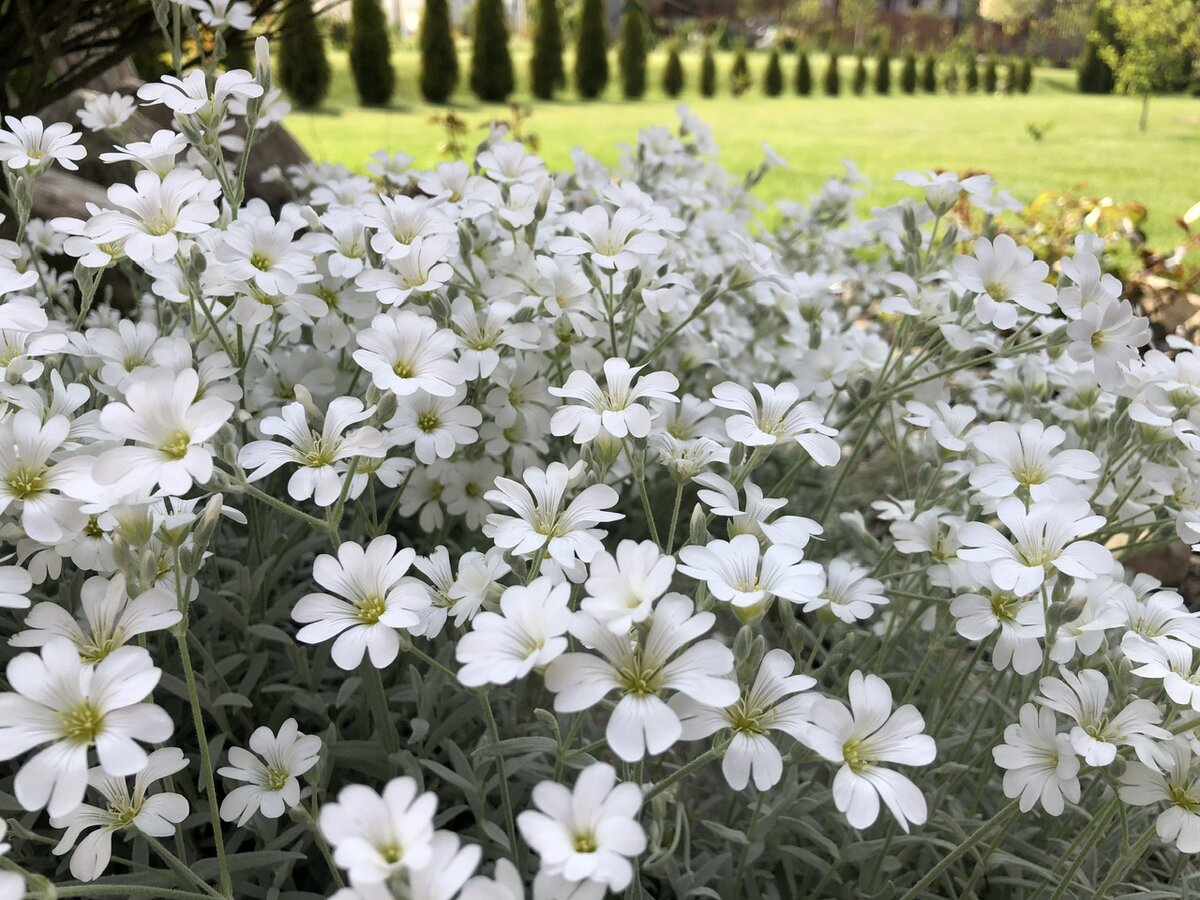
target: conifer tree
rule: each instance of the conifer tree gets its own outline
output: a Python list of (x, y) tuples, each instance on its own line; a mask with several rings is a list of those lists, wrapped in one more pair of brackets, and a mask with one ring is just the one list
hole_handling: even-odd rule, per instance
[(673, 98), (678, 96), (683, 90), (685, 83), (685, 75), (677, 43), (672, 42), (668, 49), (668, 53), (662, 76), (662, 87), (665, 94)]
[[(281, 20), (279, 62), (279, 82), (299, 108), (308, 109), (318, 107), (328, 92), (332, 76), (322, 36), (317, 26), (312, 0), (288, 0), (282, 11)], [(244, 47), (244, 42), (236, 42), (239, 48)], [(242, 36), (234, 33), (234, 39)]]
[(996, 58), (993, 55), (988, 57), (983, 76), (982, 86), (985, 93), (992, 94), (996, 92), (998, 87), (998, 66)]
[(769, 97), (776, 97), (782, 94), (784, 86), (783, 72), (777, 48), (772, 48), (764, 76), (764, 93)]
[(856, 64), (852, 84), (852, 92), (857, 96), (862, 96), (865, 92), (869, 78), (864, 56), (860, 53), (856, 59)]
[(565, 73), (563, 61), (563, 38), (557, 0), (539, 0), (536, 10), (536, 21), (530, 65), (531, 92), (539, 99), (547, 100), (552, 98), (555, 91), (565, 85)]
[(886, 95), (890, 93), (891, 83), (891, 69), (890, 56), (885, 49), (878, 54), (874, 71), (874, 89), (877, 94)]
[(748, 90), (752, 83), (752, 79), (749, 68), (745, 47), (739, 46), (736, 52), (733, 64), (730, 73), (730, 83), (732, 95), (739, 96)]
[(712, 45), (710, 43), (705, 45), (704, 53), (702, 58), (700, 80), (700, 94), (705, 97), (713, 97), (716, 92), (716, 65)]
[(911, 95), (916, 92), (918, 81), (918, 74), (916, 58), (913, 53), (910, 52), (905, 54), (902, 64), (900, 79), (900, 86), (903, 93)]
[(972, 55), (967, 65), (965, 76), (965, 88), (968, 93), (973, 93), (979, 89), (980, 79), (979, 71), (976, 58)]
[(595, 99), (604, 91), (608, 81), (607, 37), (604, 19), (604, 0), (583, 0), (579, 16), (574, 71), (575, 82), (578, 93), (584, 99)]
[(379, 0), (352, 0), (351, 11), (351, 34), (349, 60), (357, 92), (363, 105), (370, 106), (384, 106), (391, 100), (395, 85), (395, 76), (390, 57), (390, 42), (386, 19)]
[(503, 0), (477, 0), (473, 36), (472, 61), (470, 80), (471, 89), (480, 100), (487, 102), (504, 102), (512, 92), (514, 87), (513, 67), (508, 45), (509, 34)]
[(794, 84), (796, 94), (802, 96), (809, 96), (812, 91), (812, 77), (811, 68), (807, 52), (802, 50), (799, 54)]
[(419, 88), (424, 99), (429, 103), (442, 104), (449, 99), (457, 85), (459, 76), (458, 60), (451, 25), (449, 8), (447, 0), (426, 0), (421, 19), (419, 36), (420, 60)]
[(638, 3), (633, 2), (626, 6), (621, 18), (620, 27), (620, 44), (618, 52), (618, 59), (621, 76), (623, 96), (628, 99), (639, 99), (644, 95), (646, 86), (646, 62), (648, 38), (648, 28), (644, 12)]
[(935, 56), (931, 52), (924, 57), (921, 75), (921, 89), (927, 93), (936, 93), (937, 89), (937, 61)]
[(1108, 94), (1113, 92), (1115, 85), (1115, 76), (1113, 70), (1102, 54), (1102, 47), (1112, 47), (1119, 50), (1116, 44), (1115, 26), (1107, 3), (1098, 3), (1084, 50), (1078, 75), (1078, 90), (1083, 93), (1098, 94)]
[(828, 96), (839, 96), (841, 88), (838, 55), (835, 51), (831, 51), (829, 57), (823, 80), (823, 91)]

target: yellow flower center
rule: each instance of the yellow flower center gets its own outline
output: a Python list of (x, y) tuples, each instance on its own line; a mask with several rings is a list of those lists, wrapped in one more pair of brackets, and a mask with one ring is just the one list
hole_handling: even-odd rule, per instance
[(87, 745), (94, 744), (102, 729), (104, 720), (103, 712), (90, 701), (84, 701), (61, 714), (60, 725), (62, 739), (74, 744)]
[(161, 451), (169, 458), (175, 460), (182, 460), (186, 455), (191, 442), (190, 435), (181, 431), (176, 433), (161, 446)]
[(45, 490), (45, 467), (34, 468), (26, 466), (16, 468), (10, 473), (6, 481), (11, 494), (18, 500), (28, 500), (40, 494)]
[(371, 596), (354, 602), (354, 607), (359, 621), (367, 625), (373, 625), (378, 623), (387, 608), (385, 600), (378, 596)]

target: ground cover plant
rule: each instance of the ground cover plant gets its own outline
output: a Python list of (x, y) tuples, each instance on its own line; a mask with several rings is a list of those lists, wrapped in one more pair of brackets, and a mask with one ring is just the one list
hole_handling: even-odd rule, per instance
[(1200, 541), (1200, 354), (1179, 336), (1157, 336), (1105, 269), (1102, 241), (1081, 233), (1053, 268), (996, 223), (1017, 201), (989, 176), (904, 171), (902, 201), (859, 214), (863, 181), (852, 165), (806, 200), (782, 200), (767, 219), (753, 188), (784, 162), (772, 153), (739, 175), (721, 166), (709, 126), (682, 106), (676, 128), (649, 127), (612, 167), (579, 150), (560, 171), (497, 128), (465, 159), (420, 169), (403, 153), (376, 152), (362, 174), (320, 163), (273, 172), (295, 195), (277, 210), (246, 196), (246, 157), (284, 114), (263, 39), (252, 71), (206, 65), (141, 87), (137, 100), (170, 108), (174, 125), (141, 142), (123, 138), (133, 98), (93, 97), (79, 123), (114, 139), (105, 161), (129, 173), (85, 219), (29, 219), (37, 179), (84, 157), (72, 124), (8, 118), (0, 149), (14, 238), (0, 243), (0, 519), (7, 555), (0, 563), (0, 812), (0, 897), (466, 898), (946, 896), (1163, 897), (1195, 886), (1200, 837), (1200, 620), (1179, 593), (1136, 568), (1148, 550)]

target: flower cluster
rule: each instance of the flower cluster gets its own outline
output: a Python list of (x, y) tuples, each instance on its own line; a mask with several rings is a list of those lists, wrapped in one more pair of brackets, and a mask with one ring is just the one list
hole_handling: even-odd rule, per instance
[[(418, 172), (407, 157), (378, 155), (365, 176), (325, 163), (274, 171), (296, 198), (275, 208), (246, 195), (244, 156), (277, 118), (264, 45), (257, 72), (195, 69), (141, 88), (138, 99), (170, 108), (173, 126), (104, 156), (128, 175), (86, 219), (31, 220), (18, 208), (19, 239), (0, 242), (0, 521), (7, 551), (0, 573), (7, 667), (0, 697), (0, 786), (23, 810), (0, 886), (56, 876), (47, 836), (77, 879), (183, 895), (254, 896), (289, 890), (363, 900), (513, 900), (637, 896), (876, 895), (885, 878), (915, 896), (927, 888), (973, 897), (980, 881), (1145, 890), (1200, 849), (1200, 618), (1172, 588), (1138, 570), (1148, 548), (1200, 545), (1200, 352), (1173, 337), (1152, 345), (1149, 325), (1104, 272), (1103, 247), (1086, 235), (1054, 271), (995, 223), (1011, 200), (985, 176), (903, 175), (921, 195), (859, 218), (853, 169), (804, 204), (784, 202), (763, 218), (750, 190), (777, 158), (739, 182), (715, 163), (711, 134), (684, 109), (678, 134), (649, 128), (613, 171), (578, 150), (571, 171), (558, 172), (496, 130), (473, 158)], [(27, 117), (0, 131), (0, 164), (16, 197), (55, 164), (70, 168), (84, 154), (71, 127)], [(1025, 871), (1002, 846), (1018, 814), (1033, 815), (1021, 842), (1059, 841), (1046, 816), (1072, 818), (1077, 836)], [(80, 121), (120, 141), (135, 105), (118, 94), (90, 101)], [(181, 14), (210, 28), (241, 27), (246, 4), (192, 0)], [(134, 844), (129, 858), (112, 852), (115, 831)]]

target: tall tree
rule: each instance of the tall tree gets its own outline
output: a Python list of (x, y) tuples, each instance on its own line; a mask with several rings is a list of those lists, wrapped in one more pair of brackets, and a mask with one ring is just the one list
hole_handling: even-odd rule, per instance
[(531, 90), (535, 97), (545, 100), (553, 97), (554, 92), (565, 84), (565, 73), (563, 61), (563, 36), (557, 0), (539, 0), (536, 10), (536, 20), (530, 64)]
[(713, 48), (710, 41), (705, 46), (701, 63), (700, 84), (700, 94), (705, 97), (713, 97), (716, 92), (716, 67)]
[(504, 102), (512, 92), (514, 87), (514, 73), (508, 45), (509, 35), (503, 0), (477, 0), (474, 27), (470, 83), (472, 90), (480, 100), (487, 102)]
[(865, 93), (869, 78), (868, 70), (865, 62), (865, 58), (862, 54), (858, 54), (856, 58), (856, 63), (852, 83), (852, 92), (857, 96), (861, 96)]
[(1103, 51), (1104, 47), (1113, 47), (1114, 57), (1119, 57), (1122, 49), (1117, 41), (1115, 24), (1108, 3), (1097, 3), (1078, 73), (1077, 87), (1080, 92), (1094, 94), (1111, 94), (1115, 87), (1115, 76), (1112, 68), (1104, 58)]
[(579, 15), (577, 34), (574, 72), (576, 88), (580, 96), (585, 99), (595, 99), (605, 90), (608, 80), (607, 36), (604, 19), (604, 0), (583, 0)]
[(449, 99), (457, 85), (459, 76), (459, 67), (447, 0), (426, 0), (421, 19), (419, 36), (420, 60), (419, 87), (422, 95), (427, 102), (441, 104)]
[(831, 51), (823, 79), (823, 90), (826, 96), (839, 96), (841, 88), (838, 54), (834, 51)]
[(857, 51), (862, 49), (867, 29), (874, 22), (879, 4), (876, 0), (839, 0), (837, 6), (842, 26), (848, 29), (852, 29), (854, 34), (854, 49)]
[(730, 71), (730, 83), (731, 91), (735, 96), (739, 96), (749, 89), (752, 83), (752, 79), (750, 71), (746, 52), (744, 46), (739, 46), (735, 54), (733, 65)]
[(812, 91), (812, 77), (810, 64), (807, 52), (802, 49), (798, 55), (797, 66), (794, 85), (796, 94), (802, 96), (809, 96)]
[(685, 83), (685, 75), (677, 43), (672, 41), (668, 49), (668, 53), (663, 72), (662, 81), (662, 87), (665, 94), (673, 98), (678, 96), (683, 90)]
[(936, 57), (931, 53), (927, 53), (924, 58), (921, 71), (921, 90), (927, 93), (936, 93), (937, 89), (937, 62)]
[(877, 55), (874, 73), (874, 89), (877, 94), (886, 95), (890, 93), (891, 83), (891, 66), (890, 55), (885, 49)]
[[(326, 55), (323, 37), (317, 26), (312, 0), (288, 0), (282, 11), (278, 63), (280, 84), (301, 109), (317, 108), (328, 93), (331, 79), (331, 69)], [(245, 46), (239, 41), (237, 47)]]
[(904, 56), (902, 63), (900, 78), (900, 87), (903, 93), (912, 95), (916, 92), (918, 83), (918, 71), (916, 57), (912, 52), (908, 52)]
[(639, 99), (644, 95), (646, 86), (646, 61), (648, 46), (648, 27), (644, 11), (639, 3), (631, 2), (626, 6), (621, 18), (620, 26), (620, 44), (618, 52), (618, 60), (621, 77), (623, 94), (628, 99)]
[(384, 106), (391, 100), (395, 85), (395, 74), (390, 57), (390, 41), (386, 18), (379, 0), (352, 0), (351, 11), (351, 35), (349, 60), (357, 92), (363, 105), (370, 106)]
[(1147, 127), (1150, 96), (1153, 92), (1170, 89), (1186, 81), (1200, 55), (1200, 21), (1194, 0), (1111, 0), (1111, 11), (1115, 28), (1115, 35), (1121, 46), (1120, 53), (1113, 44), (1102, 48), (1102, 55), (1115, 74), (1116, 86), (1119, 91), (1137, 96), (1143, 100), (1138, 128), (1144, 131)]
[(778, 49), (773, 47), (770, 53), (766, 70), (764, 74), (764, 93), (770, 97), (777, 97), (783, 93), (784, 85), (784, 79)]
[(999, 83), (998, 70), (998, 63), (995, 55), (988, 56), (983, 75), (983, 91), (988, 94), (993, 94), (997, 91)]

